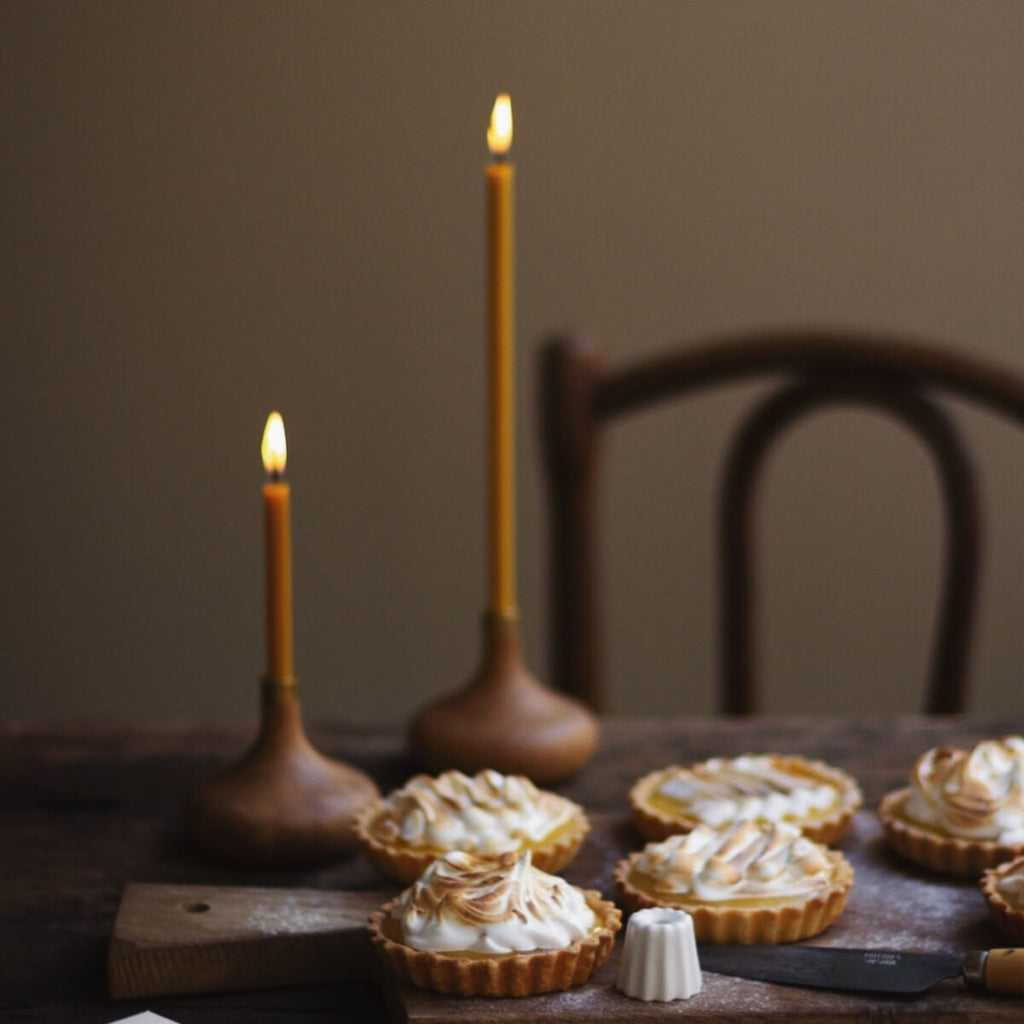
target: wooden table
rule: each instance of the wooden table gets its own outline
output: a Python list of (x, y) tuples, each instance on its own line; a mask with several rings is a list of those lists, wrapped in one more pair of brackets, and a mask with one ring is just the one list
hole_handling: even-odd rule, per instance
[[(186, 724), (71, 727), (0, 725), (0, 1021), (57, 1024), (101, 1024), (148, 1009), (184, 1024), (387, 1021), (386, 1003), (375, 985), (351, 983), (114, 1002), (106, 995), (105, 957), (119, 900), (127, 882), (379, 889), (382, 881), (358, 858), (322, 870), (299, 872), (239, 869), (207, 864), (183, 843), (176, 826), (183, 799), (196, 783), (239, 754), (252, 735), (253, 725), (217, 726)], [(753, 751), (797, 752), (827, 759), (858, 777), (870, 809), (885, 791), (902, 784), (917, 753), (939, 743), (965, 745), (985, 737), (1024, 731), (1024, 721), (987, 719), (911, 719), (606, 720), (597, 759), (562, 789), (592, 812), (595, 830), (567, 875), (573, 882), (609, 891), (613, 861), (640, 842), (628, 822), (625, 797), (632, 781), (647, 770), (674, 762)], [(683, 1004), (646, 1004), (620, 998), (612, 987), (615, 963), (610, 960), (589, 989), (528, 1001), (463, 1001), (456, 1013), (443, 1001), (419, 1009), (439, 1024), (447, 1020), (657, 1020), (686, 1014), (687, 1021), (843, 1021), (866, 1015), (879, 1019), (1009, 1021), (1024, 1020), (1024, 1001), (967, 994), (958, 982), (943, 983), (921, 998), (890, 1000), (788, 988), (706, 974), (703, 994)], [(867, 945), (954, 951), (1000, 944), (974, 883), (950, 883), (900, 862), (885, 849), (870, 810), (863, 811), (842, 847), (856, 864), (857, 876), (844, 916), (818, 941), (835, 945)], [(309, 728), (319, 748), (367, 770), (385, 791), (402, 783), (415, 769), (405, 758), (402, 727), (396, 723), (348, 722)]]

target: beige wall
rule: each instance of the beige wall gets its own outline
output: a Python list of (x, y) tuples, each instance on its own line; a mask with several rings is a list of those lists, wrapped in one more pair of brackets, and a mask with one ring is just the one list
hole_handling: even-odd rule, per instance
[[(1017, 2), (540, 2), (187, 2), (10, 3), (0, 9), (3, 156), (0, 396), (4, 470), (0, 714), (13, 717), (249, 715), (263, 663), (259, 436), (269, 409), (286, 415), (294, 496), (297, 659), (309, 714), (403, 714), (464, 679), (474, 665), (484, 590), (482, 178), (485, 123), (496, 91), (513, 93), (519, 178), (520, 588), (531, 666), (545, 676), (545, 546), (534, 398), (536, 344), (563, 324), (600, 336), (615, 361), (712, 330), (782, 322), (857, 325), (945, 336), (1024, 372), (1024, 6)], [(913, 441), (868, 414), (832, 413), (798, 433), (772, 464), (766, 497), (766, 650), (772, 709), (888, 710), (916, 705), (940, 537), (932, 474)], [(718, 447), (738, 408), (735, 394), (649, 415), (612, 439), (608, 476), (610, 661), (617, 708), (633, 713), (708, 711), (713, 671), (709, 511)], [(987, 549), (987, 596), (974, 664), (976, 708), (1024, 711), (1022, 603), (1024, 448), (1012, 430), (975, 415), (970, 435), (989, 449), (983, 486), (995, 529)]]

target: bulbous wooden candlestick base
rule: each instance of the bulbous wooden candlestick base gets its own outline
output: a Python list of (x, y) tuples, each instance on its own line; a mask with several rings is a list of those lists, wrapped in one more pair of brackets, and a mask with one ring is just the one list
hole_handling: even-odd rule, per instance
[(594, 754), (599, 736), (596, 717), (579, 703), (544, 686), (529, 673), (522, 663), (518, 617), (491, 614), (484, 619), (484, 650), (480, 669), (463, 689), (423, 707), (410, 724), (410, 742), (414, 755), (432, 771), (456, 768), (469, 773), (490, 767), (507, 774), (524, 774), (538, 783), (556, 782), (578, 771)]
[(263, 680), (260, 732), (253, 746), (240, 761), (200, 785), (185, 808), (186, 831), (203, 849), (219, 858), (245, 864), (271, 866), (310, 866), (336, 860), (351, 852), (355, 845), (351, 822), (357, 810), (380, 794), (375, 784), (362, 771), (319, 754), (308, 741), (302, 723), (296, 681)]

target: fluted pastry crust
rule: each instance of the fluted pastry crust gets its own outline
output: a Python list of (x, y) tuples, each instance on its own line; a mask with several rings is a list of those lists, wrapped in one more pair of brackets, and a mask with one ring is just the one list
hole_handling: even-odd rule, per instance
[(944, 874), (970, 877), (1024, 854), (1024, 738), (1011, 736), (996, 740), (984, 740), (967, 749), (948, 747), (931, 748), (919, 757), (913, 767), (909, 786), (889, 793), (883, 798), (878, 811), (887, 839), (898, 853), (910, 860)]
[(1017, 946), (1024, 945), (1024, 855), (985, 871), (980, 881), (980, 887), (988, 905), (992, 919), (1003, 936)]
[[(674, 777), (694, 775), (710, 786), (720, 786), (726, 800), (743, 800), (751, 795), (743, 790), (748, 781), (757, 785), (756, 772), (747, 770), (746, 765), (765, 763), (771, 771), (817, 788), (834, 790), (835, 798), (828, 807), (809, 809), (803, 812), (796, 808), (782, 819), (798, 826), (807, 837), (826, 844), (834, 843), (842, 836), (862, 802), (861, 791), (855, 780), (840, 769), (822, 762), (797, 756), (768, 754), (729, 759), (717, 758), (684, 767), (674, 765), (652, 772), (638, 780), (631, 790), (629, 800), (634, 823), (646, 840), (660, 840), (691, 829), (701, 823), (718, 824), (703, 817), (700, 811), (681, 804), (676, 806), (657, 795)], [(759, 782), (769, 799), (779, 795), (778, 786), (764, 776)], [(756, 814), (750, 820), (771, 820)]]
[[(798, 834), (793, 827), (750, 823), (716, 830), (699, 825), (690, 836), (705, 832), (726, 837), (722, 842), (726, 856), (714, 858), (705, 866), (686, 851), (664, 851), (660, 848), (682, 844), (688, 838), (680, 835), (649, 845), (617, 863), (613, 875), (623, 906), (630, 911), (654, 906), (674, 907), (687, 911), (693, 919), (697, 942), (758, 944), (794, 941), (818, 934), (840, 915), (853, 882), (853, 868), (842, 854)], [(804, 845), (794, 855), (813, 859), (812, 877), (804, 886), (788, 878), (779, 895), (773, 894), (770, 879), (761, 884), (760, 876), (768, 873), (746, 862), (746, 857), (730, 858), (728, 851), (738, 834), (752, 830), (764, 833), (766, 847), (779, 850), (777, 832), (785, 832), (783, 842), (797, 835)], [(703, 899), (693, 886), (684, 886), (676, 891), (644, 874), (645, 860), (653, 852), (656, 856), (666, 852), (681, 863), (684, 871), (710, 869), (713, 875), (736, 887), (735, 896), (716, 895), (714, 899)], [(744, 884), (745, 876), (751, 879), (751, 885)]]
[(1024, 854), (1024, 844), (1004, 844), (989, 840), (979, 840), (947, 835), (919, 826), (906, 819), (904, 806), (912, 791), (908, 787), (886, 794), (879, 807), (878, 814), (888, 841), (899, 854), (909, 860), (938, 872), (959, 877), (976, 877), (986, 870)]
[[(405, 884), (413, 882), (439, 856), (456, 849), (489, 855), (490, 851), (477, 849), (477, 842), (494, 833), (493, 816), (501, 813), (503, 794), (506, 789), (514, 791), (515, 799), (528, 801), (539, 816), (549, 815), (550, 828), (540, 836), (511, 835), (498, 852), (531, 852), (534, 866), (546, 872), (558, 872), (573, 859), (590, 829), (589, 819), (581, 807), (561, 795), (538, 789), (525, 777), (507, 776), (488, 770), (471, 777), (458, 772), (446, 772), (437, 777), (416, 776), (400, 790), (365, 805), (357, 814), (354, 823), (355, 836), (365, 856), (382, 875)], [(463, 834), (448, 842), (439, 836), (409, 840), (401, 835), (401, 817), (409, 808), (395, 806), (403, 800), (414, 804), (425, 800), (437, 803), (426, 811), (467, 815), (471, 817), (478, 836)]]
[[(559, 879), (531, 869), (528, 853), (517, 862), (513, 855), (491, 861), (457, 853), (435, 863), (421, 881), (371, 915), (367, 924), (373, 946), (395, 974), (419, 987), (457, 996), (524, 996), (564, 989), (584, 982), (607, 957), (621, 923), (621, 912), (594, 890), (580, 890)], [(479, 947), (491, 945), (487, 929), (510, 929), (521, 942), (535, 931), (525, 919), (533, 914), (558, 928), (560, 908), (573, 919), (569, 930), (580, 935), (573, 942), (556, 948), (519, 950), (508, 952), (481, 952)], [(474, 949), (413, 948), (423, 937), (417, 929), (425, 918), (454, 915), (455, 925), (446, 936), (475, 933)], [(465, 888), (460, 890), (460, 870), (465, 874)], [(499, 946), (507, 945), (507, 935), (493, 943)], [(445, 933), (445, 922), (441, 921), (438, 932)], [(586, 925), (581, 927), (579, 916), (585, 915)], [(438, 874), (444, 868), (441, 879), (426, 877)], [(427, 935), (428, 946), (437, 935)]]

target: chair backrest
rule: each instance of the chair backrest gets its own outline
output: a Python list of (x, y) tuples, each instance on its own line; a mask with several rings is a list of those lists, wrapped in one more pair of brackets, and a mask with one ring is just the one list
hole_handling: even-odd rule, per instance
[(608, 369), (595, 343), (574, 337), (554, 337), (544, 345), (541, 364), (542, 432), (550, 495), (552, 684), (602, 711), (606, 706), (602, 659), (601, 594), (598, 561), (597, 473), (603, 429), (630, 412), (702, 389), (750, 380), (775, 380), (776, 386), (741, 423), (725, 460), (717, 519), (720, 598), (718, 630), (721, 710), (730, 714), (756, 713), (761, 707), (754, 657), (755, 608), (752, 569), (756, 483), (766, 452), (787, 427), (811, 411), (832, 404), (856, 403), (885, 410), (919, 436), (931, 454), (941, 483), (946, 531), (943, 573), (923, 709), (931, 714), (962, 712), (967, 700), (966, 671), (977, 591), (980, 521), (972, 460), (942, 400), (947, 397), (965, 398), (1024, 426), (1024, 378), (1004, 368), (923, 340), (831, 331), (748, 333), (688, 344), (632, 365)]

